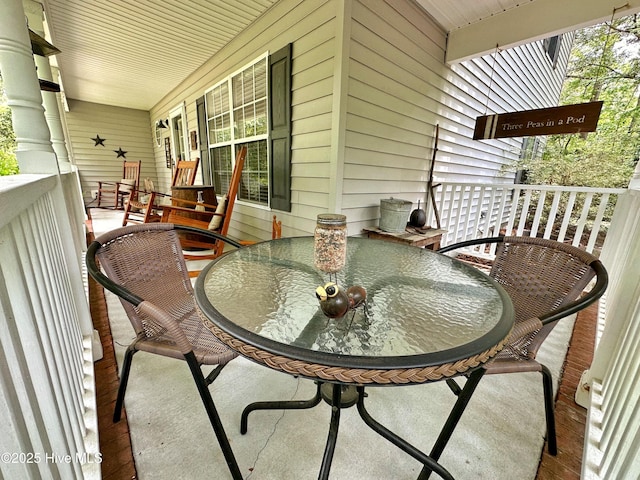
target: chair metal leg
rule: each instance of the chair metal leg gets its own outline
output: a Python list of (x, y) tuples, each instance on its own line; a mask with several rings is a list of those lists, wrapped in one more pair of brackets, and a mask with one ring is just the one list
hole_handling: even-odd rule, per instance
[(211, 384), (218, 376), (222, 370), (226, 365), (227, 364), (220, 364), (215, 367), (207, 376), (205, 380), (207, 386)]
[(248, 425), (248, 416), (252, 411), (257, 410), (284, 409), (305, 409), (312, 408), (319, 404), (322, 399), (321, 392), (322, 383), (317, 381), (317, 388), (315, 396), (308, 400), (294, 401), (290, 400), (282, 401), (269, 401), (255, 402), (247, 406), (243, 411), (241, 417), (241, 422), (240, 431), (243, 435), (247, 433)]
[[(437, 462), (444, 449), (451, 437), (455, 428), (471, 398), (479, 382), (486, 372), (484, 368), (476, 368), (469, 376), (464, 386), (458, 395), (456, 402), (448, 417), (446, 422), (437, 439), (429, 455), (433, 459)], [(425, 480), (429, 478), (431, 471), (425, 464), (417, 480)]]
[(542, 370), (544, 397), (545, 412), (547, 431), (547, 441), (549, 454), (555, 456), (557, 455), (557, 446), (555, 422), (554, 409), (553, 385), (551, 371), (545, 366), (541, 364)]
[(184, 356), (190, 368), (206, 411), (219, 443), (231, 474), (234, 480), (242, 480), (242, 476), (220, 418), (212, 398), (201, 369), (193, 352), (190, 352)]
[(113, 417), (113, 422), (116, 423), (121, 419), (121, 413), (128, 381), (133, 356), (137, 351), (133, 345), (130, 345), (125, 352), (118, 391)]

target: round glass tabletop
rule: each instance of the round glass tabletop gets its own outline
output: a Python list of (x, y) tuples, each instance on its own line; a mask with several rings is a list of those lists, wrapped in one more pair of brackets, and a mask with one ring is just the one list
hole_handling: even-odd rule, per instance
[(348, 311), (342, 318), (330, 319), (323, 314), (315, 290), (329, 281), (328, 275), (314, 268), (314, 242), (312, 237), (280, 239), (257, 244), (231, 252), (210, 263), (197, 278), (195, 292), (197, 303), (206, 318), (233, 338), (267, 352), (296, 360), (348, 368), (388, 369), (425, 367), (466, 359), (496, 347), (509, 333), (513, 324), (513, 307), (507, 294), (493, 279), (469, 265), (429, 250), (384, 241), (353, 237), (348, 237), (346, 266), (337, 275), (337, 283), (342, 289), (358, 285), (366, 289), (366, 304)]

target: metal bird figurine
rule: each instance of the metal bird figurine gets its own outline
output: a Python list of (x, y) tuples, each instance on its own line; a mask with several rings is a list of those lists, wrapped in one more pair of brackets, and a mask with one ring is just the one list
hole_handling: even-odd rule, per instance
[(329, 282), (323, 286), (319, 286), (316, 290), (316, 296), (320, 302), (320, 308), (327, 317), (332, 318), (340, 318), (344, 316), (349, 309), (349, 299), (346, 292), (333, 282)]
[(320, 308), (327, 317), (332, 318), (341, 318), (350, 310), (354, 310), (362, 305), (366, 308), (366, 290), (360, 286), (353, 286), (346, 289), (346, 291), (333, 282), (330, 282), (316, 289), (316, 296), (320, 302)]

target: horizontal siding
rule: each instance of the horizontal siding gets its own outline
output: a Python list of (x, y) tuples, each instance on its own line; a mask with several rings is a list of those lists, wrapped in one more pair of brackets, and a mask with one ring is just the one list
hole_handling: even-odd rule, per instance
[[(276, 212), (283, 223), (283, 235), (288, 236), (313, 231), (316, 214), (327, 210), (328, 200), (329, 167), (333, 77), (335, 46), (335, 32), (336, 0), (318, 1), (288, 0), (277, 3), (246, 30), (190, 76), (151, 110), (151, 120), (168, 117), (169, 111), (182, 101), (186, 103), (188, 131), (197, 130), (195, 102), (209, 88), (267, 51), (276, 51), (288, 43), (293, 43), (292, 74), (292, 205), (291, 213)], [(270, 238), (272, 213), (265, 209), (236, 201), (229, 233), (233, 236), (250, 239)], [(163, 147), (155, 150), (155, 160), (160, 176), (165, 161)], [(191, 156), (197, 156), (198, 152), (192, 151)]]
[[(72, 149), (70, 153), (73, 163), (78, 167), (81, 183), (82, 193), (86, 203), (91, 202), (91, 191), (97, 189), (97, 181), (118, 181), (122, 178), (123, 158), (118, 158), (114, 150), (121, 148), (126, 152), (126, 161), (141, 161), (141, 180), (148, 177), (157, 183), (157, 178), (149, 116), (149, 112), (78, 101), (69, 99), (69, 111), (65, 116)], [(104, 139), (104, 146), (95, 146), (93, 139), (98, 135)]]
[[(329, 194), (336, 185), (341, 198), (337, 202), (349, 219), (349, 234), (359, 233), (362, 227), (376, 223), (379, 216), (379, 199), (391, 196), (424, 202), (436, 126), (440, 127), (435, 181), (506, 182), (511, 174), (505, 166), (518, 156), (521, 139), (472, 141), (472, 134), (477, 115), (548, 106), (556, 104), (571, 41), (563, 41), (559, 68), (553, 69), (539, 42), (451, 66), (444, 64), (446, 33), (412, 1), (386, 0), (318, 1), (282, 0), (189, 76), (187, 80), (153, 107), (148, 122), (150, 126), (184, 101), (189, 132), (197, 129), (195, 102), (206, 90), (267, 51), (276, 51), (290, 41), (293, 45), (292, 82), (292, 213), (279, 213), (285, 235), (312, 232), (316, 216), (334, 203)], [(245, 238), (269, 238), (271, 211), (237, 201), (230, 233)], [(169, 184), (171, 170), (165, 169), (164, 146), (152, 146), (160, 186)], [(344, 132), (338, 131), (335, 92), (343, 79), (346, 83), (346, 96), (340, 99), (345, 109)], [(347, 16), (346, 58), (341, 58), (343, 40), (336, 37), (343, 11)], [(341, 79), (333, 78), (343, 68)]]
[(418, 7), (409, 2), (358, 1), (353, 3), (351, 38), (346, 145), (343, 190), (343, 212), (352, 220), (351, 232), (356, 233), (361, 227), (378, 222), (380, 198), (396, 197), (416, 202), (424, 199), (436, 120), (440, 105), (439, 92), (444, 89), (443, 66), (445, 35)]
[[(472, 141), (476, 117), (484, 114), (546, 107), (557, 104), (571, 43), (570, 36), (563, 39), (558, 67), (553, 69), (540, 41), (451, 66), (443, 64), (446, 35), (429, 17), (411, 2), (368, 0), (354, 0), (352, 14), (347, 124), (343, 190), (343, 208), (348, 217), (366, 226), (378, 220), (380, 198), (392, 196), (412, 201), (425, 201), (429, 167), (433, 153), (435, 126), (440, 128), (434, 180), (491, 183), (508, 181), (514, 177), (508, 166), (519, 154), (522, 138), (487, 141)], [(350, 225), (350, 233), (354, 233), (359, 225)]]

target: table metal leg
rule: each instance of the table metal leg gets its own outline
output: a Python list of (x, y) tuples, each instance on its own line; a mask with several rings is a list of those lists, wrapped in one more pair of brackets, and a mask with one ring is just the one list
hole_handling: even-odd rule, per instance
[(342, 386), (338, 384), (333, 384), (332, 406), (331, 404), (332, 412), (329, 430), (321, 467), (318, 478), (320, 480), (326, 480), (328, 479), (336, 443), (338, 433), (341, 407)]
[[(256, 402), (249, 405), (244, 409), (241, 419), (241, 433), (245, 434), (247, 430), (248, 415), (251, 411), (267, 409), (302, 409), (311, 408), (319, 404), (322, 399), (331, 404), (332, 412), (329, 430), (321, 467), (318, 478), (320, 480), (328, 479), (337, 440), (340, 418), (340, 409), (352, 406), (355, 398), (359, 414), (367, 426), (408, 454), (422, 463), (423, 467), (418, 480), (427, 480), (431, 473), (435, 472), (446, 480), (455, 479), (438, 461), (456, 426), (479, 382), (486, 371), (480, 367), (471, 373), (463, 388), (454, 391), (458, 398), (429, 455), (424, 453), (372, 418), (364, 405), (365, 391), (363, 386), (357, 387), (357, 394), (354, 398), (352, 391), (355, 388), (337, 384), (325, 384), (317, 381), (317, 390), (315, 396), (309, 400), (299, 401), (284, 401)], [(329, 399), (329, 388), (322, 389), (323, 385), (331, 388), (331, 395)], [(341, 399), (343, 392), (347, 395), (346, 400)]]
[[(486, 372), (484, 368), (478, 368), (471, 373), (466, 381), (462, 390), (456, 393), (458, 397), (455, 404), (448, 417), (446, 422), (441, 431), (431, 451), (429, 456), (436, 461), (439, 459), (465, 409), (480, 380)], [(425, 464), (417, 480), (427, 480), (433, 470)]]
[(358, 411), (365, 424), (377, 433), (420, 462), (424, 465), (429, 467), (429, 471), (434, 471), (439, 474), (442, 478), (449, 480), (453, 480), (453, 476), (435, 460), (418, 449), (391, 431), (371, 417), (364, 405), (364, 400), (365, 396), (364, 387), (358, 387), (359, 395), (357, 406)]
[(246, 434), (248, 427), (248, 417), (249, 413), (255, 410), (284, 409), (305, 409), (312, 408), (319, 404), (322, 399), (321, 392), (322, 383), (317, 381), (317, 388), (315, 396), (308, 400), (295, 401), (291, 400), (287, 401), (270, 401), (256, 402), (249, 405), (243, 410), (241, 417), (241, 424), (240, 428), (241, 434)]

